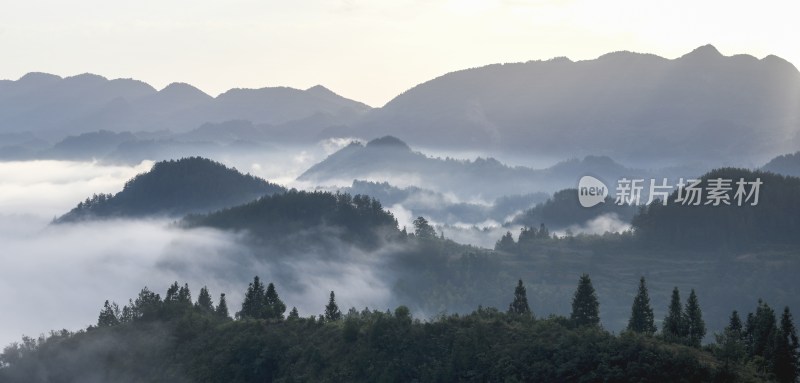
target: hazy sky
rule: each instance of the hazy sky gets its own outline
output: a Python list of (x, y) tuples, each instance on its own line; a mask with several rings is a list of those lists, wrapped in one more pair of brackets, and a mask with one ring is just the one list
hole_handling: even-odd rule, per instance
[(734, 2), (730, 1), (659, 1), (627, 0), (620, 1), (474, 0), (339, 0), (274, 1), (264, 0), (142, 0), (131, 2), (100, 0), (0, 0), (0, 79), (15, 79), (30, 71), (44, 71), (64, 76), (90, 72), (112, 78), (134, 77), (160, 88), (175, 80), (190, 83), (213, 95), (233, 87), (291, 86), (303, 89), (320, 83), (345, 96), (378, 106), (414, 85), (450, 71), (500, 62), (514, 62), (565, 56), (574, 60), (594, 58), (609, 51), (626, 50), (654, 53), (671, 59), (710, 42), (724, 54), (748, 53), (760, 58), (773, 53), (795, 63), (800, 62), (800, 46), (792, 39), (800, 35), (800, 24), (795, 21), (798, 6), (789, 1)]

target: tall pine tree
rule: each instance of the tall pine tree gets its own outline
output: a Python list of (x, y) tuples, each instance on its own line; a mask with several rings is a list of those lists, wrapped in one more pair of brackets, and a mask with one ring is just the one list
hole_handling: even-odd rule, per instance
[(284, 313), (286, 310), (286, 306), (280, 299), (277, 293), (273, 283), (269, 283), (264, 297), (265, 319), (284, 319)]
[(524, 315), (528, 316), (532, 315), (526, 295), (526, 290), (521, 279), (520, 279), (514, 293), (514, 300), (510, 303), (508, 311), (509, 314), (513, 314)]
[(665, 340), (673, 342), (679, 342), (684, 340), (687, 334), (685, 330), (683, 308), (681, 303), (679, 290), (676, 286), (673, 290), (667, 316), (664, 319), (662, 331)]
[(641, 276), (638, 292), (633, 302), (631, 314), (628, 325), (627, 330), (639, 333), (650, 335), (654, 334), (657, 330), (654, 321), (654, 314), (650, 302), (648, 291), (644, 277)]
[(341, 319), (342, 315), (341, 311), (339, 310), (338, 306), (335, 301), (335, 295), (333, 291), (331, 291), (329, 301), (325, 308), (324, 319), (327, 321), (337, 321)]
[(599, 313), (599, 305), (595, 291), (592, 285), (591, 280), (588, 274), (583, 274), (580, 278), (579, 283), (572, 302), (572, 312), (570, 318), (576, 326), (599, 326), (600, 322)]
[(204, 286), (200, 290), (196, 304), (196, 307), (205, 312), (213, 312), (214, 310), (213, 303), (209, 292), (206, 286)]
[(706, 334), (706, 328), (705, 323), (702, 317), (702, 312), (694, 289), (692, 289), (686, 304), (684, 322), (686, 337), (688, 344), (694, 347), (700, 347), (702, 341)]
[(254, 319), (263, 318), (264, 313), (265, 293), (264, 286), (259, 277), (255, 275), (253, 282), (250, 283), (244, 297), (241, 310), (236, 314), (237, 318), (243, 319), (250, 318)]
[(99, 315), (98, 320), (98, 327), (109, 327), (118, 325), (120, 323), (119, 316), (120, 318), (119, 308), (116, 303), (110, 303), (106, 299), (104, 306)]
[(215, 314), (219, 317), (224, 319), (228, 319), (229, 317), (229, 313), (226, 301), (225, 295), (223, 292), (220, 296), (219, 302), (215, 310)]
[(781, 317), (780, 329), (776, 333), (775, 346), (773, 364), (773, 371), (778, 382), (795, 382), (798, 377), (798, 338), (796, 330), (794, 326), (791, 313), (786, 306)]

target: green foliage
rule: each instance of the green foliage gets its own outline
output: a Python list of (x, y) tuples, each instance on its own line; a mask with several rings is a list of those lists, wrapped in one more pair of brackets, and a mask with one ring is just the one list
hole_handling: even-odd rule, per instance
[(533, 315), (530, 309), (527, 297), (525, 288), (521, 279), (520, 279), (514, 293), (514, 300), (510, 303), (508, 311), (509, 314), (525, 315), (529, 316)]
[(688, 344), (694, 347), (700, 347), (702, 341), (706, 333), (706, 328), (705, 323), (702, 317), (702, 312), (694, 289), (692, 289), (689, 296), (684, 313), (685, 317), (684, 322), (686, 338), (687, 338)]
[(662, 328), (662, 335), (667, 341), (676, 342), (683, 342), (687, 335), (687, 328), (685, 324), (685, 317), (681, 303), (679, 289), (675, 287), (672, 293), (667, 316), (665, 317)]
[(230, 230), (245, 230), (252, 234), (251, 238), (257, 241), (278, 244), (283, 244), (296, 250), (301, 244), (317, 243), (326, 239), (324, 234), (333, 232), (342, 240), (367, 248), (374, 248), (388, 239), (394, 239), (400, 237), (396, 219), (389, 212), (384, 210), (380, 202), (367, 196), (291, 190), (285, 193), (267, 196), (246, 204), (205, 215), (189, 215), (180, 223), (185, 227), (197, 227), (204, 226)]
[(414, 234), (417, 238), (424, 239), (431, 239), (436, 238), (436, 231), (429, 223), (425, 218), (420, 216), (416, 218), (413, 222), (415, 230)]
[(258, 276), (255, 276), (253, 282), (250, 283), (244, 297), (241, 310), (236, 315), (237, 319), (256, 319), (283, 320), (286, 309), (286, 305), (280, 299), (273, 283), (270, 283), (266, 289)]
[(599, 303), (595, 291), (588, 274), (583, 274), (580, 278), (578, 286), (573, 298), (572, 305), (572, 312), (570, 318), (573, 323), (579, 327), (587, 326), (588, 327), (600, 327), (599, 308)]
[(106, 300), (103, 308), (99, 315), (97, 327), (109, 327), (118, 325), (120, 322), (119, 318), (120, 314), (120, 310), (117, 304), (115, 303), (110, 304), (108, 300)]
[(215, 310), (215, 314), (219, 317), (221, 318), (228, 319), (229, 317), (229, 311), (227, 305), (227, 304), (224, 292), (220, 296), (219, 302)]
[(641, 277), (638, 292), (634, 299), (631, 311), (631, 316), (626, 330), (649, 335), (653, 335), (657, 330), (654, 321), (654, 315), (652, 307), (650, 305), (650, 301), (646, 284), (644, 277)]
[(195, 304), (198, 309), (203, 310), (210, 312), (214, 311), (213, 303), (208, 289), (204, 286), (200, 291), (196, 304)]
[[(684, 205), (679, 202), (674, 202), (677, 197), (677, 191), (670, 195), (668, 205), (651, 204), (633, 219), (632, 223), (636, 230), (637, 236), (651, 246), (656, 245), (662, 247), (688, 249), (752, 248), (762, 245), (800, 245), (800, 221), (797, 213), (800, 209), (800, 178), (783, 176), (772, 173), (731, 168), (724, 168), (712, 171), (702, 177), (703, 181), (702, 185), (707, 185), (707, 180), (719, 178), (733, 180), (733, 190), (728, 193), (731, 204), (718, 206), (702, 205)], [(758, 206), (737, 206), (734, 196), (737, 188), (736, 183), (741, 177), (746, 181), (755, 181), (758, 177), (763, 183), (760, 188)]]
[(211, 160), (199, 157), (191, 157), (178, 160), (163, 161), (155, 163), (150, 171), (139, 175), (126, 182), (124, 189), (115, 195), (97, 194), (87, 199), (62, 217), (58, 218), (55, 222), (71, 222), (94, 218), (137, 217), (149, 215), (183, 215), (189, 213), (207, 212), (248, 202), (264, 195), (285, 192), (284, 188), (248, 174), (248, 176)]
[(582, 225), (594, 218), (608, 214), (613, 214), (623, 221), (629, 222), (636, 212), (636, 208), (628, 205), (618, 206), (611, 197), (607, 197), (605, 202), (589, 208), (582, 207), (578, 202), (578, 189), (565, 189), (557, 192), (545, 202), (538, 204), (515, 218), (513, 223), (532, 227), (538, 224), (543, 224), (556, 229), (562, 229), (574, 225)]
[(335, 301), (335, 294), (331, 290), (328, 304), (325, 307), (324, 317), (325, 321), (337, 321), (342, 318), (342, 314)]

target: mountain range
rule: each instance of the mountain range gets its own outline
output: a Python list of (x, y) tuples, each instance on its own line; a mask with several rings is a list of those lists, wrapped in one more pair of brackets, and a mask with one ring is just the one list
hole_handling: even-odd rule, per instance
[(790, 63), (773, 55), (760, 59), (747, 55), (725, 56), (708, 44), (674, 60), (647, 54), (615, 51), (593, 60), (573, 61), (566, 58), (521, 63), (499, 64), (453, 72), (415, 86), (359, 120), (350, 131), (339, 135), (375, 137), (386, 134), (400, 135), (413, 145), (505, 151), (564, 157), (592, 154), (611, 155), (620, 160), (678, 163), (682, 160), (728, 159), (761, 161), (778, 154), (796, 150), (800, 145), (800, 121), (796, 112), (800, 104), (800, 72)]
[(542, 192), (551, 193), (565, 188), (574, 187), (581, 176), (591, 174), (609, 184), (624, 176), (644, 178), (648, 171), (628, 168), (605, 156), (588, 156), (582, 159), (572, 159), (560, 162), (546, 169), (536, 169), (520, 166), (508, 166), (493, 158), (478, 158), (471, 160), (431, 157), (423, 153), (412, 150), (404, 141), (392, 136), (385, 136), (363, 144), (355, 142), (332, 154), (300, 175), (297, 180), (322, 185), (336, 184), (349, 185), (353, 180), (386, 181), (397, 186), (422, 186), (444, 193), (450, 193), (464, 200), (478, 199), (491, 200), (502, 196)]
[[(214, 98), (187, 84), (173, 83), (159, 91), (144, 82), (128, 79), (109, 80), (98, 75), (86, 74), (64, 78), (44, 73), (30, 73), (17, 80), (0, 80), (0, 158), (34, 157), (48, 154), (42, 151), (65, 137), (103, 130), (134, 133), (157, 132), (144, 147), (175, 147), (198, 139), (215, 142), (236, 140), (278, 143), (311, 143), (330, 137), (356, 137), (365, 139), (387, 135), (400, 136), (413, 145), (452, 150), (476, 150), (486, 153), (500, 152), (542, 157), (563, 158), (603, 155), (649, 167), (713, 161), (738, 166), (748, 166), (800, 148), (800, 73), (791, 63), (772, 55), (760, 59), (747, 55), (725, 56), (709, 44), (676, 59), (623, 51), (610, 53), (592, 60), (573, 61), (566, 58), (492, 65), (451, 72), (413, 87), (378, 109), (340, 96), (320, 85), (304, 90), (290, 88), (232, 89)], [(228, 125), (232, 120), (240, 128), (249, 124), (253, 127), (239, 131)]]

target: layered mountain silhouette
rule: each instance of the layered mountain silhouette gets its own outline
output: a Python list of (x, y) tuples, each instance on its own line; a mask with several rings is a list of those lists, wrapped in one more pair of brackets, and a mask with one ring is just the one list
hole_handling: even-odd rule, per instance
[(125, 131), (153, 131), (168, 129), (174, 132), (185, 132), (208, 122), (222, 122), (230, 120), (248, 120), (258, 124), (279, 124), (308, 119), (322, 119), (332, 125), (349, 123), (370, 107), (364, 104), (344, 98), (321, 86), (317, 86), (304, 90), (282, 87), (254, 89), (232, 89), (216, 97), (212, 97), (188, 84), (174, 83), (159, 91), (144, 82), (130, 79), (109, 80), (101, 76), (86, 74), (63, 78), (45, 73), (30, 73), (15, 81), (0, 81), (0, 133), (29, 131), (74, 134), (103, 130), (118, 132)]
[(297, 180), (321, 184), (334, 184), (349, 185), (353, 180), (386, 181), (398, 186), (412, 185), (431, 188), (438, 192), (451, 193), (466, 200), (477, 198), (492, 200), (502, 196), (538, 192), (552, 192), (577, 185), (578, 179), (584, 175), (593, 175), (609, 184), (622, 177), (644, 177), (647, 171), (628, 168), (607, 157), (599, 156), (588, 156), (582, 159), (567, 160), (545, 169), (535, 169), (519, 166), (508, 166), (493, 158), (479, 158), (472, 160), (445, 158), (435, 158), (413, 150), (403, 141), (393, 136), (385, 136), (363, 144), (355, 142), (334, 153), (302, 174)]
[(139, 175), (126, 182), (123, 190), (113, 195), (100, 194), (86, 199), (66, 214), (58, 218), (55, 222), (62, 223), (96, 219), (160, 216), (176, 217), (191, 213), (202, 213), (242, 204), (266, 195), (286, 192), (284, 188), (253, 176), (243, 174), (214, 161), (198, 157), (193, 157), (155, 163), (150, 171)]
[[(314, 143), (323, 138), (401, 136), (413, 145), (452, 150), (479, 150), (485, 153), (502, 152), (553, 158), (579, 158), (593, 154), (650, 167), (711, 161), (742, 166), (800, 149), (800, 73), (791, 63), (772, 55), (760, 59), (747, 55), (725, 56), (709, 44), (676, 59), (631, 52), (612, 52), (593, 60), (573, 61), (566, 58), (493, 65), (452, 72), (413, 87), (377, 109), (340, 96), (320, 85), (304, 90), (290, 88), (232, 89), (214, 98), (187, 84), (174, 83), (159, 91), (144, 82), (128, 79), (109, 80), (91, 73), (63, 78), (45, 73), (30, 73), (15, 81), (0, 81), (0, 134), (34, 134), (31, 140), (11, 139), (0, 143), (0, 158), (39, 158), (62, 153), (43, 150), (42, 137), (52, 145), (65, 137), (100, 131), (130, 132), (138, 137), (118, 157), (139, 159), (151, 152), (168, 152), (199, 140), (223, 146), (222, 151), (235, 151), (224, 146), (232, 142), (250, 142), (254, 136), (262, 143)], [(160, 137), (141, 139), (140, 132), (167, 132)], [(252, 125), (244, 131), (241, 124)]]
[(609, 53), (596, 59), (576, 62), (565, 58), (521, 63), (499, 64), (453, 72), (415, 86), (359, 120), (351, 130), (339, 134), (344, 136), (373, 137), (387, 134), (402, 135), (410, 144), (449, 148), (490, 149), (565, 157), (591, 154), (608, 155), (623, 161), (670, 161), (676, 163), (683, 159), (703, 160), (714, 159), (755, 160), (796, 150), (800, 147), (800, 122), (797, 111), (800, 106), (800, 72), (790, 63), (773, 55), (760, 59), (747, 55), (724, 56), (710, 44), (672, 60), (653, 55), (628, 52)]

